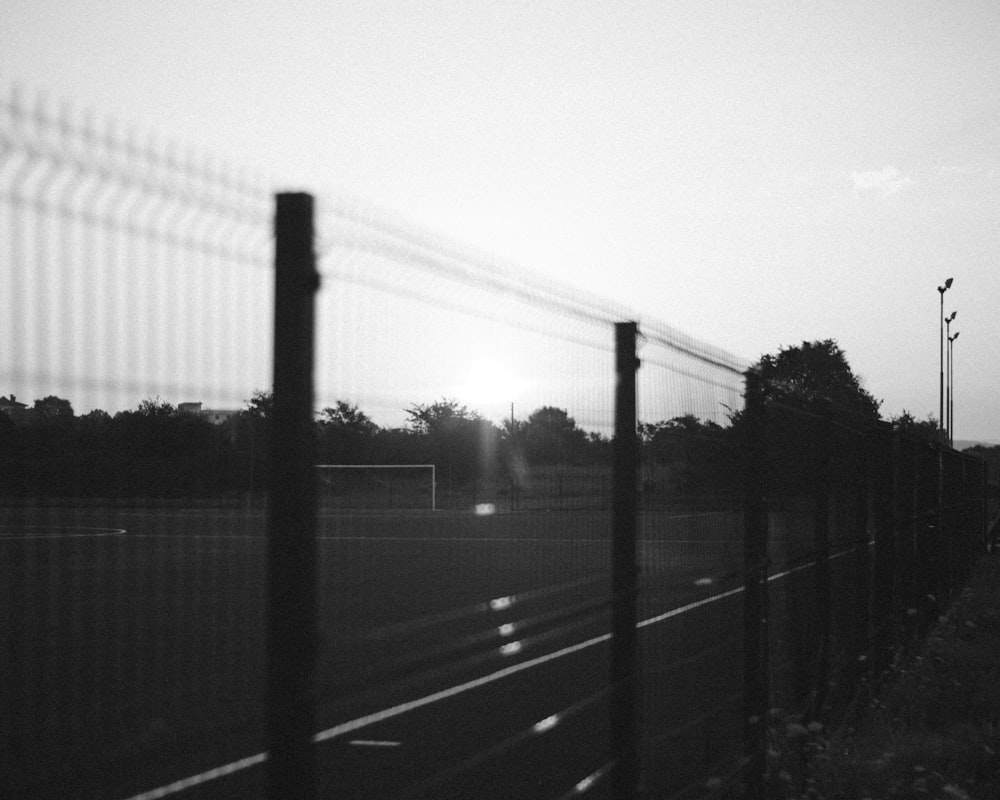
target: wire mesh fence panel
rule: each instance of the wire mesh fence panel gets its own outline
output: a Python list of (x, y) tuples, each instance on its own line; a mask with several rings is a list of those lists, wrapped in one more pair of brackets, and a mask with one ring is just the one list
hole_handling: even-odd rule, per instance
[(0, 674), (0, 794), (12, 797), (123, 797), (177, 781), (260, 750), (264, 555), (259, 502), (254, 501), (255, 418), (244, 410), (255, 389), (268, 386), (271, 307), (270, 196), (261, 186), (220, 164), (76, 111), (13, 92), (0, 102), (0, 263), (3, 275), (0, 390), (6, 394), (0, 419), (0, 606)]
[(742, 620), (743, 546), (741, 433), (744, 362), (662, 326), (647, 325), (640, 327), (639, 430), (642, 443), (639, 562), (641, 572), (640, 615), (642, 766), (642, 787), (647, 796), (681, 796), (740, 783), (743, 706), (743, 627)]
[(774, 402), (768, 408), (768, 499), (771, 528), (770, 630), (769, 645), (771, 701), (779, 726), (833, 720), (856, 697), (863, 678), (884, 669), (900, 648), (912, 643), (928, 628), (969, 574), (971, 552), (980, 552), (981, 470), (977, 474), (978, 485), (967, 480), (966, 456), (895, 430), (877, 419), (863, 419), (827, 400), (819, 409)]
[[(760, 796), (778, 768), (766, 744), (843, 709), (861, 679), (922, 633), (970, 572), (994, 509), (982, 461), (880, 420), (876, 401), (862, 391), (847, 405), (807, 382), (772, 374), (783, 354), (755, 365), (593, 296), (544, 279), (371, 206), (332, 194), (320, 198), (314, 241), (311, 195), (270, 195), (259, 180), (198, 154), (14, 91), (0, 102), (0, 392), (0, 795), (13, 797), (330, 796), (349, 798), (523, 798)], [(309, 207), (308, 222), (287, 252), (286, 212)], [(299, 781), (278, 769), (306, 751), (310, 776)], [(292, 340), (290, 359), (305, 365), (291, 376), (277, 346)]]
[[(321, 790), (345, 797), (557, 797), (577, 792), (597, 797), (608, 788), (608, 660), (611, 536), (610, 435), (614, 424), (614, 307), (545, 281), (360, 203), (330, 201), (322, 208), (318, 250), (324, 286), (318, 301), (317, 372), (319, 459), (340, 466), (329, 487), (334, 496), (320, 511), (320, 587), (322, 651), (319, 684)], [(398, 499), (421, 492), (433, 491), (433, 507)], [(408, 467), (412, 473), (408, 490), (398, 476)]]

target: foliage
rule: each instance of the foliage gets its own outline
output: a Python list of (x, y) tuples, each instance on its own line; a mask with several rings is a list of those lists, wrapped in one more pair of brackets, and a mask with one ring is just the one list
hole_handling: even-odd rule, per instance
[(585, 432), (577, 426), (575, 421), (565, 410), (549, 406), (545, 406), (534, 411), (529, 417), (524, 427), (522, 439), (525, 453), (530, 464), (574, 464), (585, 463), (587, 451), (587, 437)]
[(890, 422), (893, 430), (908, 437), (933, 444), (940, 442), (939, 424), (937, 418), (930, 414), (926, 420), (918, 420), (908, 411), (904, 409), (902, 414), (892, 418)]
[(327, 427), (356, 430), (359, 434), (368, 436), (372, 435), (378, 426), (356, 405), (338, 399), (333, 407), (328, 407), (322, 410), (323, 423)]
[(413, 404), (406, 411), (409, 423), (414, 431), (421, 434), (433, 434), (479, 419), (479, 415), (452, 399), (444, 398), (431, 404)]
[(35, 400), (33, 407), (33, 415), (36, 420), (71, 419), (74, 415), (71, 402), (53, 395), (44, 398)]
[(993, 798), (1000, 794), (1000, 692), (997, 687), (997, 666), (1000, 656), (1000, 560), (994, 554), (981, 559), (967, 589), (915, 652), (897, 650), (895, 659), (878, 681), (865, 685), (871, 690), (848, 723), (828, 732), (815, 722), (806, 727), (789, 719), (775, 721), (769, 759), (772, 798), (888, 798), (892, 797)]
[(174, 406), (156, 399), (143, 400), (135, 410), (117, 413), (114, 418), (99, 409), (77, 418), (69, 401), (53, 396), (36, 400), (31, 414), (26, 416), (24, 424), (11, 426), (4, 431), (0, 459), (0, 493), (7, 496), (62, 497), (145, 497), (214, 495), (224, 490), (231, 479), (228, 467), (230, 443), (222, 431), (197, 415), (179, 414)]
[(492, 474), (497, 470), (499, 431), (493, 424), (454, 400), (445, 398), (428, 405), (414, 404), (406, 411), (415, 437), (408, 442), (421, 463), (434, 463), (450, 481), (464, 482)]
[(702, 421), (693, 415), (685, 414), (668, 420), (651, 423), (640, 423), (638, 429), (644, 467), (643, 491), (648, 501), (658, 495), (663, 499), (684, 502), (697, 502), (733, 493), (739, 487), (738, 462), (735, 456), (733, 435), (731, 431), (711, 421)]
[(975, 445), (964, 451), (983, 460), (988, 466), (988, 472), (990, 481), (996, 485), (1000, 476), (1000, 445), (989, 446), (981, 445)]
[[(863, 463), (863, 437), (882, 424), (879, 410), (880, 402), (865, 390), (850, 366), (844, 353), (834, 340), (828, 338), (781, 349), (777, 354), (765, 354), (750, 370), (758, 383), (765, 406), (765, 462), (768, 466), (767, 491), (774, 497), (808, 496), (821, 487), (834, 488), (834, 482), (848, 483)], [(745, 434), (746, 411), (739, 411), (731, 415), (735, 436), (740, 440)]]
[(773, 403), (816, 414), (836, 416), (857, 424), (863, 421), (876, 421), (880, 419), (879, 408), (880, 402), (863, 388), (860, 380), (853, 372), (844, 353), (833, 339), (805, 342), (798, 346), (783, 348), (775, 355), (765, 354), (756, 365), (765, 399)]
[(324, 408), (318, 427), (318, 453), (321, 463), (346, 464), (356, 464), (373, 463), (374, 447), (374, 440), (378, 427), (368, 416), (355, 405), (338, 399), (333, 407)]
[(273, 411), (273, 392), (270, 390), (258, 390), (254, 391), (251, 398), (247, 402), (247, 407), (245, 413), (254, 418), (260, 420), (267, 420), (271, 418)]
[[(0, 423), (0, 496), (186, 497), (258, 494), (266, 484), (273, 397), (271, 390), (256, 390), (241, 413), (216, 426), (199, 414), (185, 413), (159, 397), (143, 399), (136, 408), (111, 416), (99, 409), (77, 418), (68, 401), (54, 396), (42, 398), (15, 422), (5, 415)], [(445, 398), (429, 404), (414, 404), (407, 409), (408, 427), (381, 428), (355, 404), (340, 399), (321, 411), (315, 423), (317, 454), (321, 463), (360, 464), (436, 464), (441, 479), (454, 487), (502, 479), (521, 486), (530, 466), (606, 463), (610, 442), (600, 434), (583, 432), (563, 408), (542, 407), (525, 420), (505, 423), (502, 429), (454, 400)]]
[(135, 413), (141, 416), (152, 419), (158, 419), (169, 418), (174, 416), (178, 413), (177, 408), (167, 402), (160, 400), (158, 396), (157, 398), (141, 400)]

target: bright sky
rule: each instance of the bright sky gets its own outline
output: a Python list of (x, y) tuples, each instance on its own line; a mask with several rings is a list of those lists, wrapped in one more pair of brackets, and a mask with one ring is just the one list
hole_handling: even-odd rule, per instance
[(944, 310), (957, 310), (955, 438), (1000, 440), (1000, 6), (995, 0), (952, 2), (705, 2), (476, 1), (395, 2), (271, 2), (0, 0), (0, 83), (16, 82), (259, 167), (299, 188), (359, 195), (422, 223), (659, 319), (749, 359), (807, 339), (836, 338), (886, 413), (938, 414), (938, 284), (954, 276)]

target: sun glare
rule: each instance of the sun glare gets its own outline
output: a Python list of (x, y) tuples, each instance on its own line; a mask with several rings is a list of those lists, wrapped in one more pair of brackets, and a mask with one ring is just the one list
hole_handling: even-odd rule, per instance
[(491, 361), (482, 361), (474, 366), (470, 371), (465, 381), (459, 388), (460, 400), (474, 407), (497, 405), (514, 401), (523, 388), (524, 382), (499, 363)]

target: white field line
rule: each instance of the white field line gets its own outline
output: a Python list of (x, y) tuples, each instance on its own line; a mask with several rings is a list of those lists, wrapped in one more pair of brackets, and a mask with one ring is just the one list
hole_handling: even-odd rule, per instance
[[(492, 673), (422, 697), (329, 728), (314, 735), (313, 742), (320, 743), (395, 717), (502, 679), (531, 668), (610, 640), (612, 634), (608, 633), (505, 668)], [(260, 753), (131, 797), (125, 800), (157, 800), (209, 781), (264, 762), (267, 758), (267, 753)], [(641, 628), (658, 623), (743, 592), (743, 586), (699, 600), (638, 622), (636, 627)], [(810, 562), (768, 577), (768, 582), (772, 582), (812, 567), (816, 562)], [(829, 561), (853, 552), (853, 548), (830, 555)]]
[[(500, 542), (547, 542), (551, 543), (562, 542), (569, 543), (584, 542), (611, 543), (611, 538), (586, 538), (556, 539), (549, 537), (453, 537), (445, 536), (431, 537), (409, 536), (315, 536), (316, 541), (345, 541), (428, 542), (432, 541), (449, 542), (477, 542), (481, 543)], [(211, 534), (129, 534), (129, 539), (174, 539), (180, 541), (239, 539), (266, 541), (267, 535)]]
[(610, 544), (611, 538), (580, 538), (562, 539), (547, 537), (452, 537), (445, 536), (431, 537), (381, 536), (318, 536), (316, 540), (355, 541), (386, 541), (419, 542), (437, 541), (448, 542), (478, 542), (482, 543), (497, 542), (547, 542), (551, 543), (562, 542), (570, 543), (585, 542), (592, 542)]
[[(318, 535), (314, 538), (318, 541), (376, 541), (424, 542), (429, 541), (506, 542), (584, 542), (611, 543), (611, 537), (567, 538), (563, 539), (548, 537), (501, 537), (487, 536), (473, 537), (439, 536), (338, 536)], [(129, 535), (129, 539), (141, 539), (146, 538), (187, 540), (239, 539), (266, 540), (266, 535), (217, 534), (165, 534), (138, 533)], [(637, 539), (639, 544), (712, 544), (729, 543), (730, 539), (661, 539)]]
[(0, 541), (5, 540), (78, 538), (89, 538), (125, 535), (126, 529), (95, 527), (70, 526), (26, 525), (0, 525), (0, 531), (6, 530), (25, 531), (54, 531), (58, 533), (35, 533), (13, 534), (0, 533)]
[(388, 740), (369, 740), (355, 739), (348, 741), (348, 744), (352, 746), (373, 747), (397, 747), (402, 745), (402, 741)]
[(181, 792), (199, 785), (253, 766), (263, 763), (267, 757), (265, 753), (259, 753), (204, 772), (136, 795), (129, 800), (157, 800)]

